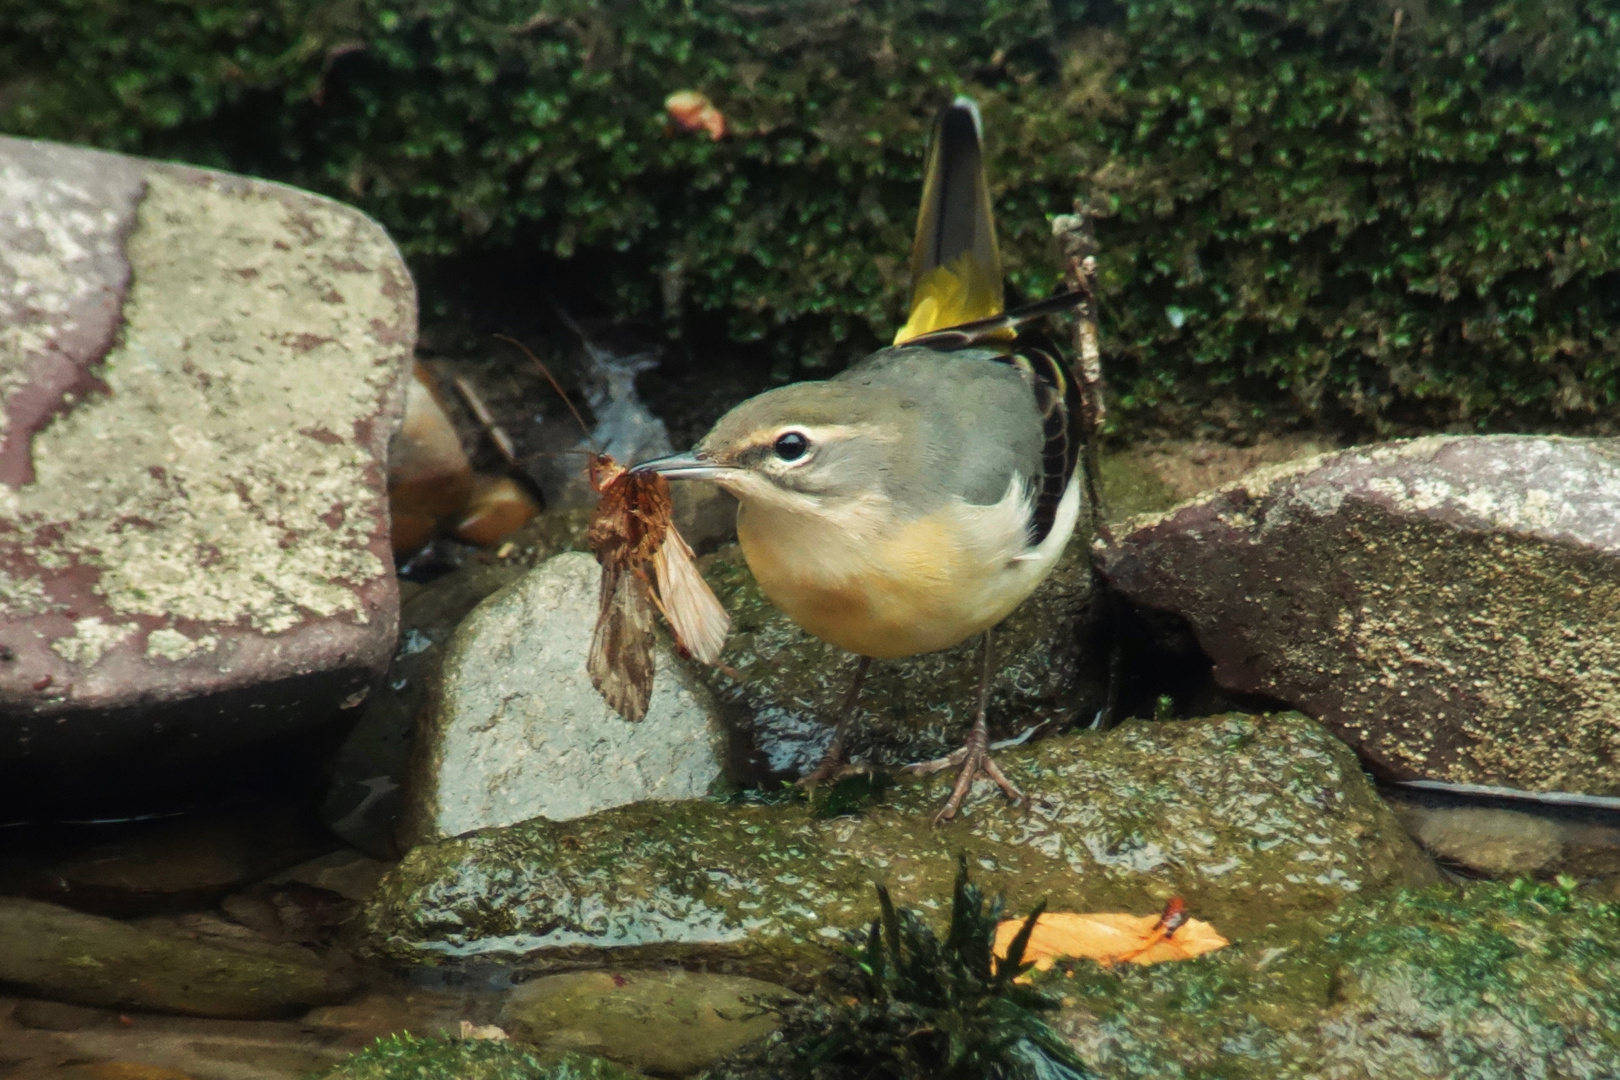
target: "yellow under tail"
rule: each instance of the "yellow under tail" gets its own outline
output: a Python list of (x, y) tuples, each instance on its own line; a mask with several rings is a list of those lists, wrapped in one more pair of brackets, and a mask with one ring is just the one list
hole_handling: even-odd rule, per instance
[(935, 125), (911, 257), (912, 297), (907, 320), (894, 337), (897, 345), (931, 332), (999, 314), (1005, 309), (1003, 275), (983, 162), (980, 118), (976, 104), (961, 96), (942, 111)]

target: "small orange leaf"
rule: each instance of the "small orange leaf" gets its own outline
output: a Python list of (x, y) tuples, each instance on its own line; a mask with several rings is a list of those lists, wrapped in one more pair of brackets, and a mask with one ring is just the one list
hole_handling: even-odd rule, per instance
[[(1140, 916), (1113, 912), (1083, 913), (1053, 912), (1039, 916), (1023, 957), (1041, 971), (1051, 968), (1056, 960), (1067, 958), (1091, 958), (1106, 966), (1119, 962), (1146, 964), (1188, 959), (1230, 944), (1207, 921), (1185, 918), (1180, 908), (1172, 906), (1164, 914)], [(1025, 920), (1006, 920), (998, 925), (995, 942), (995, 953), (1002, 958)]]
[(682, 91), (670, 95), (665, 102), (665, 110), (681, 129), (689, 132), (701, 130), (707, 131), (712, 141), (719, 141), (726, 133), (726, 121), (724, 116), (703, 93), (693, 91)]

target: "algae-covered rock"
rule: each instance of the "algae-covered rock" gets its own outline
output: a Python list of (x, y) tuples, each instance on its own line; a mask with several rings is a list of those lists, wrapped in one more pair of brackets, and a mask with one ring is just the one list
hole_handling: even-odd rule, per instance
[[(765, 599), (737, 547), (729, 547), (705, 562), (704, 574), (734, 621), (722, 660), (732, 671), (694, 665), (714, 690), (740, 740), (739, 767), (755, 778), (794, 777), (815, 763), (827, 745), (854, 672), (854, 656), (806, 633)], [(1048, 579), (993, 633), (998, 666), (991, 697), (989, 720), (993, 738), (1011, 737), (1043, 722), (1067, 719), (1083, 709), (1088, 696), (1082, 669), (1082, 634), (1090, 608), (1092, 576), (1082, 542), (1076, 540)], [(851, 748), (854, 756), (880, 765), (931, 759), (958, 746), (973, 718), (980, 670), (976, 637), (948, 650), (897, 661), (874, 662), (865, 682)]]
[(272, 956), (240, 949), (220, 947), (144, 930), (112, 920), (33, 901), (0, 898), (0, 983), (23, 987), (42, 997), (110, 1008), (134, 1008), (199, 1016), (244, 1019), (270, 1018), (344, 1000), (358, 988), (353, 976), (283, 954)]
[(1481, 884), (1462, 890), (1436, 889), (1346, 906), (1288, 943), (1241, 943), (1191, 962), (1104, 970), (1085, 962), (1061, 985), (1069, 1004), (1054, 1022), (1089, 1065), (1111, 1079), (1201, 1076), (1369, 1078), (1373, 1077), (1606, 1078), (1615, 1076), (1620, 1042), (1620, 910), (1554, 886)]
[(369, 952), (404, 964), (523, 958), (538, 971), (592, 962), (727, 961), (762, 977), (800, 975), (825, 965), (824, 947), (876, 914), (873, 882), (887, 883), (898, 904), (938, 912), (965, 852), (986, 892), (1006, 892), (1011, 911), (1027, 910), (1044, 897), (1053, 909), (1152, 911), (1176, 894), (1229, 935), (1241, 937), (1385, 887), (1431, 883), (1435, 872), (1366, 781), (1351, 751), (1322, 728), (1296, 713), (1263, 718), (1235, 715), (1183, 722), (1133, 722), (1106, 734), (1078, 734), (1004, 751), (999, 758), (1010, 778), (1034, 797), (1027, 807), (1012, 807), (989, 785), (982, 785), (954, 824), (938, 829), (929, 821), (949, 782), (943, 776), (902, 783), (862, 816), (820, 820), (803, 805), (728, 805), (717, 800), (626, 807), (563, 823), (537, 821), (418, 848), (385, 878), (363, 918)]
[(634, 1080), (638, 1075), (605, 1060), (581, 1055), (549, 1056), (506, 1041), (422, 1039), (403, 1033), (385, 1037), (323, 1075), (323, 1080)]
[(520, 985), (507, 998), (500, 1024), (515, 1038), (547, 1051), (595, 1054), (657, 1075), (691, 1074), (747, 1044), (768, 1035), (780, 1025), (777, 1016), (761, 1007), (797, 996), (775, 984), (734, 975), (654, 969), (573, 972), (542, 977)]

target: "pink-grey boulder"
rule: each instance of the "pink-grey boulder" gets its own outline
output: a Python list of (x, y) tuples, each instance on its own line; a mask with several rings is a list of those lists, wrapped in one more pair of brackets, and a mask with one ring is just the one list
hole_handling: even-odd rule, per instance
[(361, 700), (387, 663), (397, 631), (397, 593), (388, 541), (385, 457), (415, 336), (415, 287), (383, 229), (349, 207), (286, 187), (219, 173), (43, 143), (0, 137), (0, 799), (28, 804), (103, 799), (127, 790), (160, 788), (235, 756), (250, 760), (326, 728)]
[(1347, 450), (1264, 470), (1160, 514), (1134, 519), (1095, 549), (1104, 575), (1137, 604), (1185, 615), (1214, 664), (1215, 680), (1230, 690), (1279, 698), (1317, 717), (1386, 776), (1608, 795), (1620, 794), (1620, 440), (1514, 436), (1438, 436)]

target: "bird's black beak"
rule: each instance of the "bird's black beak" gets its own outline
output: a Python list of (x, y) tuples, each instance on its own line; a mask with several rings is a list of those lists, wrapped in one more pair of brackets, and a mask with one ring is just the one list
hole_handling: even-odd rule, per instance
[(639, 473), (650, 472), (662, 475), (669, 479), (688, 480), (703, 480), (716, 478), (730, 470), (726, 467), (714, 464), (695, 452), (684, 452), (637, 464), (631, 471)]

